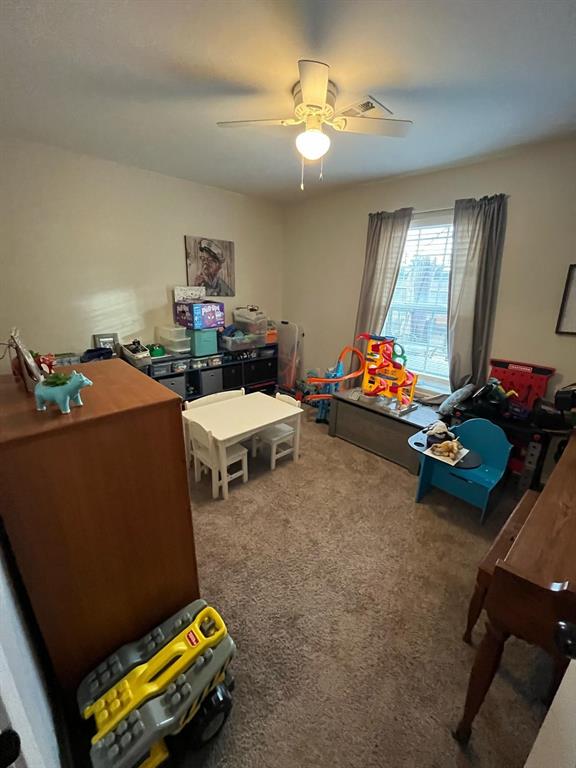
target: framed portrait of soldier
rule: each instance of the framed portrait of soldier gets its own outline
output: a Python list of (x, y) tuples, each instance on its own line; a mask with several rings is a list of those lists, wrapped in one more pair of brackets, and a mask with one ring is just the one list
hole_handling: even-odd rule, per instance
[(189, 286), (205, 287), (206, 296), (228, 297), (235, 295), (235, 268), (234, 243), (230, 241), (204, 237), (186, 235), (184, 239), (186, 260), (187, 282)]

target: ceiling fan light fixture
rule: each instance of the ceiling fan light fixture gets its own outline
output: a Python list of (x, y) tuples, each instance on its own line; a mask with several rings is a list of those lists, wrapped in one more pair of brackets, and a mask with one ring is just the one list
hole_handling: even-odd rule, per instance
[(312, 128), (304, 131), (296, 136), (296, 146), (301, 155), (308, 160), (317, 160), (324, 156), (329, 150), (331, 143), (330, 137), (317, 128)]

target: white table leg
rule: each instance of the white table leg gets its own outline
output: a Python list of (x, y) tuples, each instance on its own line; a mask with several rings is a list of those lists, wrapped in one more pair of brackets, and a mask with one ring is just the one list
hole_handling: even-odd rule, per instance
[(219, 441), (218, 446), (219, 466), (220, 470), (223, 499), (228, 499), (228, 483), (227, 460), (226, 445)]
[(300, 441), (300, 434), (301, 420), (302, 416), (298, 415), (295, 419), (295, 423), (294, 428), (295, 430), (293, 446), (293, 461), (297, 461), (299, 457)]

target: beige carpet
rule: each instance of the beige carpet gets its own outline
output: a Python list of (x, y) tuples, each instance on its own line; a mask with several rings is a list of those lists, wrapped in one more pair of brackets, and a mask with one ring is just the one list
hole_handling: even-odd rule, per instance
[[(546, 692), (549, 670), (547, 658), (519, 641), (509, 641), (500, 671), (478, 716), (469, 748), (463, 753), (449, 734), (461, 711), (474, 650), (461, 641), (468, 601), (474, 583), (475, 567), (511, 507), (503, 502), (483, 529), (477, 511), (436, 491), (421, 505), (414, 504), (416, 478), (397, 466), (327, 434), (327, 427), (313, 423), (313, 412), (308, 412), (303, 431), (301, 461), (283, 460), (273, 473), (262, 460), (251, 463), (249, 484), (233, 483), (229, 501), (212, 502), (207, 478), (192, 489), (200, 580), (203, 596), (220, 608), (237, 643), (235, 708), (220, 737), (200, 755), (187, 754), (185, 732), (171, 742), (176, 765), (230, 768), (381, 768), (520, 767), (527, 756), (545, 710), (538, 701)], [(481, 636), (481, 623), (475, 631), (475, 644)]]

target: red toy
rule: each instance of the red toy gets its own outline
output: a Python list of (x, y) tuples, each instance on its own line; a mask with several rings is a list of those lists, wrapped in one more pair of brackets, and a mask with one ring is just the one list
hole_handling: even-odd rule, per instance
[(53, 373), (56, 359), (54, 353), (48, 353), (43, 355), (38, 353), (34, 353), (34, 359), (40, 369), (45, 373), (49, 374)]
[(544, 398), (549, 380), (556, 371), (556, 369), (548, 367), (504, 360), (492, 359), (489, 377), (498, 379), (505, 391), (514, 390), (517, 394), (514, 400), (531, 411), (536, 399)]

